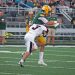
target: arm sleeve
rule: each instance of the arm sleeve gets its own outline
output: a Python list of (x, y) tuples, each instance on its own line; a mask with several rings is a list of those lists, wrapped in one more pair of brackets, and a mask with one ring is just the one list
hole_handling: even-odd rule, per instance
[(42, 24), (42, 27), (41, 27), (43, 31), (47, 31), (46, 32), (49, 30), (44, 26)]
[(49, 22), (48, 21), (47, 19), (43, 17), (39, 17), (38, 19), (45, 23)]

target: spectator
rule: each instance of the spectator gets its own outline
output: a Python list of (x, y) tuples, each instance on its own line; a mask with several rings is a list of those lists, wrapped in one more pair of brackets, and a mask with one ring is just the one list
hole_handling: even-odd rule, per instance
[(71, 0), (70, 2), (70, 6), (71, 8), (75, 8), (75, 0)]
[(60, 1), (58, 0), (50, 0), (49, 3), (50, 6), (57, 6), (58, 5)]
[(45, 5), (46, 3), (42, 0), (40, 0), (39, 3), (41, 6)]
[(15, 0), (15, 4), (18, 5), (18, 2), (19, 4), (21, 0)]
[[(50, 44), (50, 42), (53, 46), (55, 43), (55, 35), (56, 27), (59, 25), (59, 23), (57, 23), (57, 18), (55, 8), (56, 10), (56, 6), (52, 6), (52, 11), (50, 15), (50, 21), (53, 21), (54, 23), (53, 25), (52, 23), (49, 27), (49, 31), (48, 34), (47, 43)], [(56, 24), (57, 26), (55, 27)]]
[(2, 0), (0, 0), (0, 5), (2, 2)]
[(0, 10), (0, 39), (1, 37), (0, 41), (3, 45), (5, 42), (5, 37), (4, 34), (5, 36), (5, 32), (6, 26), (4, 16), (4, 12)]
[(12, 5), (13, 1), (11, 0), (7, 0), (7, 5), (10, 6)]
[(27, 0), (26, 4), (28, 5), (28, 6), (33, 8), (34, 6), (34, 2), (33, 4), (32, 0)]

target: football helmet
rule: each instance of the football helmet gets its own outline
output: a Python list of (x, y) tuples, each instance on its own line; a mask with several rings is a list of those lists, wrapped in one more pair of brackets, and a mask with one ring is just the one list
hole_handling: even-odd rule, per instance
[(48, 5), (44, 5), (42, 8), (43, 12), (47, 15), (48, 13), (52, 11), (52, 8), (49, 6)]

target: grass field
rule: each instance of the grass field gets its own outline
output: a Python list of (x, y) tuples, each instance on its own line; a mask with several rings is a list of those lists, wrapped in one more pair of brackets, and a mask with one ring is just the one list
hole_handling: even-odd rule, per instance
[(38, 65), (37, 62), (38, 62), (39, 50), (35, 51), (27, 60), (28, 61), (24, 62), (24, 68), (22, 68), (18, 65), (18, 61), (19, 61), (21, 57), (21, 53), (24, 52), (25, 48), (23, 47), (0, 47), (0, 75), (75, 75), (75, 48), (73, 47), (74, 48), (70, 47), (71, 48), (67, 47), (46, 47), (45, 50), (45, 54), (44, 58), (45, 62), (49, 65), (47, 66)]

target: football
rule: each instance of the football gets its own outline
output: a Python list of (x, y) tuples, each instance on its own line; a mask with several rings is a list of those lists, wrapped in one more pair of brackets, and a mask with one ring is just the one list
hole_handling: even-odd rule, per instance
[(47, 24), (51, 26), (55, 24), (54, 21), (49, 21)]

